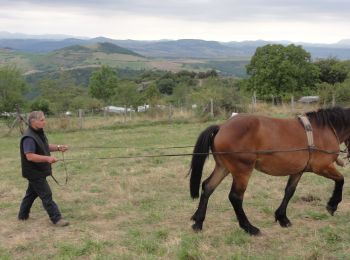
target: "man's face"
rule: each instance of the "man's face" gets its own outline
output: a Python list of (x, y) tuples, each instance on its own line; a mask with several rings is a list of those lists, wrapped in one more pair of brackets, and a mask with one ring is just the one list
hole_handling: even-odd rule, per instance
[(46, 121), (44, 114), (43, 116), (38, 119), (33, 119), (31, 123), (31, 126), (35, 129), (43, 129), (45, 127)]

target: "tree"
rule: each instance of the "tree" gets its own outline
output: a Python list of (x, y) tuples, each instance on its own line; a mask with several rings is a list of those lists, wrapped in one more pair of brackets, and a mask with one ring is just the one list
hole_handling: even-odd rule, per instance
[(247, 67), (247, 73), (251, 76), (248, 80), (247, 86), (249, 90), (256, 91), (259, 96), (266, 99), (270, 98), (271, 96), (284, 97), (305, 91), (313, 90), (318, 80), (319, 70), (311, 61), (311, 55), (299, 46), (292, 45), (285, 46), (278, 44), (270, 44), (265, 46), (257, 48), (255, 53)]
[[(332, 97), (332, 103), (333, 107), (335, 105), (336, 95), (337, 90), (342, 82), (344, 82), (347, 77), (348, 73), (349, 72), (347, 67), (346, 64), (339, 61), (335, 58), (331, 57), (327, 59), (322, 59), (314, 63), (318, 66), (320, 70), (320, 78), (321, 82), (331, 85), (330, 89), (330, 93)], [(343, 100), (341, 97), (336, 99), (338, 100)], [(324, 98), (325, 102), (328, 98)]]
[(59, 112), (66, 111), (72, 109), (74, 98), (80, 96), (80, 97), (87, 96), (86, 90), (79, 86), (76, 86), (71, 79), (67, 78), (65, 75), (61, 75), (59, 78), (54, 80), (50, 79), (46, 79), (39, 82), (39, 89), (41, 94), (41, 98), (48, 100), (50, 103), (50, 110), (53, 112)]
[(216, 70), (212, 69), (213, 70), (209, 70), (205, 72), (199, 72), (198, 74), (198, 78), (201, 79), (212, 77), (218, 77), (218, 74)]
[(101, 101), (95, 98), (90, 97), (86, 95), (79, 95), (77, 96), (76, 96), (71, 100), (70, 109), (71, 110), (86, 109), (93, 110), (100, 109), (103, 105)]
[(192, 87), (185, 82), (181, 82), (174, 88), (173, 93), (172, 95), (167, 98), (167, 100), (176, 106), (177, 104), (178, 106), (189, 105), (191, 102), (191, 95)]
[(0, 111), (13, 111), (17, 104), (22, 105), (24, 102), (23, 95), (26, 89), (25, 82), (19, 70), (14, 66), (5, 66), (0, 68)]
[(173, 93), (173, 89), (175, 88), (176, 84), (176, 82), (171, 78), (163, 78), (159, 80), (158, 80), (156, 84), (157, 84), (157, 88), (159, 89), (160, 93), (170, 95)]
[(349, 71), (348, 70), (345, 64), (339, 61), (335, 58), (333, 57), (329, 57), (331, 58), (318, 60), (315, 64), (320, 70), (320, 78), (321, 82), (325, 82), (333, 85), (336, 83), (342, 83), (347, 77)]
[(350, 80), (347, 80), (341, 83), (336, 83), (336, 85), (339, 84), (338, 88), (337, 86), (336, 89), (336, 97), (337, 103), (341, 105), (348, 106), (350, 105)]
[(245, 107), (245, 99), (240, 90), (239, 91), (239, 86), (236, 81), (232, 80), (225, 80), (218, 78), (214, 78), (212, 77), (205, 80), (202, 86), (197, 88), (193, 90), (192, 94), (192, 98), (195, 103), (202, 109), (206, 107), (208, 108), (208, 105), (212, 99), (215, 103), (215, 107), (225, 109), (231, 111), (244, 111)]
[(113, 71), (110, 67), (106, 66), (102, 66), (99, 70), (95, 71), (91, 76), (89, 84), (89, 92), (91, 96), (104, 101), (105, 102), (109, 102), (115, 94), (118, 86), (118, 80), (116, 72)]
[(42, 98), (38, 98), (32, 102), (30, 106), (31, 110), (40, 110), (44, 112), (46, 114), (51, 114), (50, 106), (50, 102), (46, 99)]
[(137, 90), (137, 86), (134, 82), (125, 80), (121, 82), (116, 90), (116, 93), (113, 99), (114, 102), (120, 106), (132, 106), (137, 107), (135, 106), (142, 104), (139, 102), (140, 98), (140, 94)]
[(153, 107), (158, 103), (161, 97), (161, 94), (158, 89), (154, 84), (150, 84), (144, 93), (144, 100)]

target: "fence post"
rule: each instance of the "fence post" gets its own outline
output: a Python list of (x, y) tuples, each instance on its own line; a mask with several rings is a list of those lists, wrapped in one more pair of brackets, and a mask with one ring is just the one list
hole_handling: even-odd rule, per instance
[(294, 112), (294, 97), (292, 94), (291, 99), (291, 111)]
[(169, 122), (171, 122), (173, 118), (172, 104), (170, 104), (169, 107), (169, 117), (168, 118)]
[(79, 109), (78, 112), (79, 110), (78, 114), (79, 112), (79, 119), (80, 129), (84, 128), (83, 127), (83, 109)]
[(124, 123), (126, 123), (127, 110), (127, 106), (125, 104), (124, 106)]
[(211, 99), (210, 102), (210, 114), (211, 118), (214, 118), (213, 103), (213, 99)]
[(256, 104), (256, 91), (253, 92), (252, 101), (252, 112), (254, 113), (255, 112)]

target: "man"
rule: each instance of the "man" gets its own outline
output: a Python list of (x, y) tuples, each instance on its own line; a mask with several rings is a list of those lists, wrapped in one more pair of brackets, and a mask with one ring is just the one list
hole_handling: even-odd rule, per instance
[(18, 216), (19, 221), (28, 219), (31, 207), (35, 199), (39, 197), (42, 201), (43, 206), (47, 212), (53, 224), (60, 227), (69, 225), (69, 222), (63, 219), (58, 207), (52, 198), (52, 193), (46, 177), (52, 174), (51, 164), (59, 161), (53, 156), (49, 152), (60, 151), (64, 152), (68, 149), (68, 145), (61, 145), (49, 144), (43, 129), (46, 123), (44, 113), (41, 111), (32, 111), (29, 115), (28, 121), (29, 125), (28, 129), (24, 132), (20, 142), (20, 149), (22, 172), (22, 176), (28, 180), (28, 187), (21, 204)]

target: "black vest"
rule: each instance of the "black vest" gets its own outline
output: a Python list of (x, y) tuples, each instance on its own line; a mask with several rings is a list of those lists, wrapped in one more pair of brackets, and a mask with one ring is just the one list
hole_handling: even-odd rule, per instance
[(42, 129), (38, 130), (32, 129), (34, 128), (29, 127), (24, 133), (21, 139), (20, 144), (21, 165), (22, 167), (22, 176), (30, 180), (41, 178), (44, 178), (52, 174), (51, 164), (44, 162), (39, 163), (28, 161), (24, 153), (23, 148), (23, 141), (26, 137), (30, 137), (34, 140), (36, 145), (36, 149), (34, 153), (40, 155), (50, 156), (49, 146), (48, 141)]

